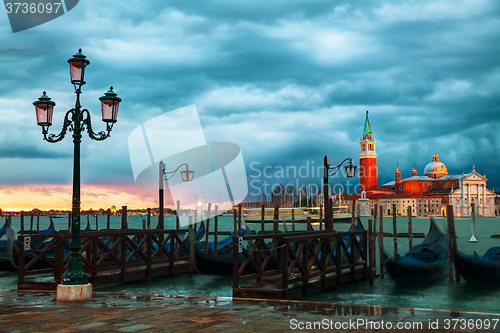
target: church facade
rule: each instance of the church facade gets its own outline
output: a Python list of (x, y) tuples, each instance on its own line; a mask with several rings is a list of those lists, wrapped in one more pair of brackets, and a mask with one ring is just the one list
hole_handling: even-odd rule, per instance
[[(485, 174), (481, 175), (476, 171), (473, 164), (471, 172), (454, 175), (450, 175), (445, 164), (440, 161), (436, 149), (431, 161), (424, 167), (423, 175), (419, 175), (414, 164), (410, 177), (402, 178), (399, 163), (396, 167), (394, 180), (377, 188), (377, 155), (375, 149), (375, 142), (369, 121), (367, 110), (362, 139), (360, 141), (360, 148), (359, 159), (360, 167), (359, 174), (361, 191), (365, 190), (369, 203), (369, 211), (373, 216), (375, 205), (384, 207), (384, 215), (391, 215), (394, 206), (396, 209), (396, 214), (400, 216), (407, 215), (408, 208), (412, 210), (412, 215), (417, 216), (433, 215), (446, 216), (446, 205), (452, 204), (455, 216), (470, 216), (474, 205), (475, 216), (495, 216), (499, 213), (495, 208), (495, 193), (486, 187), (487, 178)], [(345, 201), (357, 200), (357, 195), (344, 195)]]

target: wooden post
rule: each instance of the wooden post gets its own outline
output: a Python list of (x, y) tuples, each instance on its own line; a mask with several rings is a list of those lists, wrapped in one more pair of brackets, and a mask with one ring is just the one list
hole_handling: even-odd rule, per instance
[(189, 249), (188, 247), (189, 255), (189, 275), (192, 276), (194, 272), (194, 249), (196, 245), (196, 237), (194, 229), (193, 231), (192, 217), (193, 216), (189, 215)]
[(241, 203), (239, 204), (238, 205), (238, 235), (241, 236), (242, 234), (241, 230), (242, 226), (242, 207)]
[(412, 225), (412, 207), (408, 206), (408, 214), (407, 212), (408, 218), (408, 231), (409, 245), (409, 249), (413, 248), (412, 247), (413, 242)]
[[(147, 249), (146, 253), (147, 263), (147, 273), (146, 278), (148, 281), (151, 277), (152, 263), (152, 239), (153, 235), (151, 232), (147, 232), (149, 233), (146, 233), (147, 241), (147, 245), (146, 243)], [(148, 209), (150, 213), (150, 209), (148, 207)]]
[(146, 220), (144, 219), (142, 219), (142, 226), (143, 230), (146, 230)]
[(379, 224), (379, 228), (378, 243), (379, 247), (380, 267), (380, 274), (381, 278), (384, 278), (384, 271), (385, 271), (384, 267), (384, 263), (383, 256), (384, 258), (383, 251), (383, 207), (381, 204), (380, 209)]
[[(234, 206), (233, 211), (234, 228), (234, 236), (238, 236), (237, 231), (238, 233), (237, 217), (237, 210)], [(233, 245), (235, 245), (234, 243)]]
[(215, 209), (214, 224), (214, 255), (217, 255), (218, 241), (218, 205), (215, 205)]
[(323, 230), (323, 204), (320, 204), (319, 209), (319, 230)]
[(396, 204), (393, 204), (393, 230), (394, 248), (394, 261), (397, 261), (397, 249), (398, 243), (397, 238), (397, 234), (396, 215)]
[[(180, 210), (180, 201), (178, 200), (177, 199), (176, 216), (176, 229), (180, 229), (180, 216), (179, 218)], [(210, 214), (210, 203), (209, 205), (209, 216)]]
[(90, 227), (89, 215), (87, 215), (87, 225)]
[(96, 231), (99, 231), (98, 222), (98, 217), (97, 213), (95, 213), (96, 227)]
[(261, 234), (263, 235), (265, 231), (265, 206), (263, 203), (261, 210)]
[[(448, 252), (449, 258), (449, 274), (450, 282), (453, 282), (453, 271), (454, 257), (457, 246), (455, 228), (453, 210), (453, 205), (447, 205), (447, 220), (448, 230), (450, 235), (450, 239)], [(456, 274), (456, 279), (458, 283), (460, 280), (460, 276), (457, 269)]]
[(107, 230), (110, 230), (110, 219), (111, 213), (110, 208), (108, 208), (107, 213)]
[[(329, 213), (328, 219), (329, 223), (328, 224), (328, 231), (330, 232), (334, 232), (333, 223), (334, 223), (333, 214), (333, 200), (331, 197), (329, 200), (329, 210), (328, 215)], [(327, 213), (325, 209), (325, 222)], [(325, 224), (325, 230), (326, 228), (326, 222)], [(340, 274), (339, 275), (340, 277)]]
[(368, 247), (369, 271), (369, 284), (371, 285), (373, 284), (374, 272), (374, 248), (373, 244), (374, 236), (373, 238), (372, 220), (368, 219)]
[(151, 228), (151, 208), (147, 208), (147, 229), (150, 230)]
[(283, 244), (282, 253), (282, 265), (281, 269), (282, 281), (282, 299), (288, 299), (288, 277), (289, 279), (288, 270), (288, 242), (286, 238), (282, 238), (282, 246)]
[(307, 231), (313, 231), (312, 225), (311, 222), (311, 216), (308, 216), (307, 219)]
[[(197, 208), (195, 208), (193, 213), (194, 219), (194, 230), (198, 229), (197, 228), (197, 218), (198, 220), (197, 213)], [(201, 227), (201, 224), (200, 225)]]
[(40, 232), (40, 213), (39, 213), (37, 214), (36, 215), (36, 232)]
[(291, 211), (292, 213), (292, 231), (295, 232), (295, 217), (294, 210), (293, 207)]
[(209, 223), (210, 219), (211, 203), (208, 203), (208, 209), (206, 219), (206, 227), (205, 225), (206, 230), (205, 239), (205, 254), (208, 254), (209, 248), (208, 244), (209, 242)]
[[(20, 221), (21, 235), (24, 235), (24, 213), (22, 210), (20, 213)], [(22, 245), (18, 246), (21, 247), (21, 246)]]
[(31, 212), (30, 225), (30, 233), (33, 233), (33, 221), (34, 215), (33, 217), (33, 212)]
[(355, 201), (353, 197), (352, 199), (352, 208), (351, 225), (351, 230), (354, 231), (354, 218), (356, 214), (356, 199)]
[(237, 212), (235, 207), (233, 208), (234, 218), (234, 224), (235, 230), (233, 240), (232, 253), (233, 251), (233, 290), (238, 289), (239, 289), (239, 260), (238, 247), (237, 245), (238, 241), (238, 237), (236, 236), (237, 228)]
[[(122, 230), (126, 230), (128, 229), (127, 220), (127, 206), (122, 206), (122, 213), (121, 224), (121, 228)], [(126, 237), (125, 235), (124, 237)]]
[[(19, 288), (21, 283), (24, 282), (25, 269), (24, 268), (24, 245), (20, 244), (18, 251), (18, 264), (17, 262), (18, 268), (18, 290)], [(21, 239), (24, 243), (24, 224), (22, 214), (21, 212), (21, 220), (20, 225)], [(9, 214), (9, 224), (12, 228), (11, 216)]]
[(279, 211), (279, 205), (275, 206), (273, 222), (273, 234), (277, 234), (278, 233), (278, 229)]

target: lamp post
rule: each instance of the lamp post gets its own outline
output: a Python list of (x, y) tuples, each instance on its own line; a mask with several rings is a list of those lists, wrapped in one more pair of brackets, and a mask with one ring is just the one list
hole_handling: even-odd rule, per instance
[[(345, 168), (347, 177), (351, 178), (355, 176), (357, 166), (353, 165), (351, 158), (347, 158), (342, 161), (339, 165), (332, 167), (331, 164), (331, 160), (325, 154), (324, 159), (324, 195), (325, 217), (325, 228), (331, 232), (333, 229), (333, 208), (331, 204), (330, 205), (329, 190), (328, 177), (335, 175), (339, 171), (341, 166), (347, 161), (349, 161), (349, 165), (346, 165)], [(329, 170), (334, 170), (333, 174), (329, 174)]]
[(188, 169), (189, 165), (185, 163), (180, 165), (173, 171), (167, 172), (165, 168), (165, 164), (162, 160), (159, 163), (159, 206), (160, 210), (159, 215), (159, 226), (161, 230), (164, 230), (164, 182), (172, 178), (182, 166), (186, 166), (186, 170), (179, 172), (181, 173), (181, 177), (184, 182), (188, 181), (192, 181), (195, 172)]
[(84, 80), (85, 69), (90, 63), (82, 53), (81, 48), (68, 62), (70, 66), (71, 82), (74, 86), (76, 97), (75, 107), (66, 112), (64, 119), (62, 131), (58, 134), (48, 134), (49, 128), (52, 124), (52, 116), (55, 103), (47, 96), (45, 90), (39, 99), (33, 103), (36, 110), (37, 124), (42, 127), (43, 139), (51, 143), (55, 143), (63, 140), (68, 130), (73, 133), (74, 151), (73, 177), (72, 216), (71, 239), (70, 248), (71, 254), (66, 272), (62, 276), (62, 285), (83, 285), (88, 283), (88, 277), (84, 271), (80, 255), (81, 246), (80, 227), (80, 146), (82, 135), (82, 131), (86, 130), (90, 138), (97, 141), (101, 141), (108, 138), (114, 124), (117, 120), (118, 107), (121, 100), (113, 90), (113, 87), (103, 96), (98, 99), (101, 101), (102, 121), (106, 123), (106, 130), (95, 133), (92, 128), (90, 112), (86, 109), (81, 109), (80, 101), (81, 87), (86, 83)]

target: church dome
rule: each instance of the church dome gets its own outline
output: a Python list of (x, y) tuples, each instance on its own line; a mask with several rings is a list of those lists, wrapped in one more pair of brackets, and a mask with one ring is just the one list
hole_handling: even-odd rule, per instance
[(433, 157), (433, 161), (427, 164), (424, 170), (424, 175), (433, 178), (438, 178), (444, 176), (448, 174), (446, 166), (441, 162), (440, 163), (436, 150), (435, 153)]

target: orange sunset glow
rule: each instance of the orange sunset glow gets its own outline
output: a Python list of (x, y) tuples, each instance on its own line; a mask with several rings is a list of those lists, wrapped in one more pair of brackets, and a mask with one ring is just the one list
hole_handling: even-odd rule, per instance
[[(70, 210), (71, 206), (72, 184), (38, 184), (34, 185), (22, 185), (6, 186), (0, 187), (0, 209), (7, 211), (29, 211), (35, 208), (42, 210)], [(110, 208), (113, 204), (117, 207), (126, 206), (130, 209), (137, 209), (151, 207), (158, 207), (158, 192), (150, 189), (146, 189), (133, 185), (99, 184), (87, 184), (81, 186), (81, 209), (84, 210), (92, 209), (97, 210), (101, 208), (105, 209)], [(170, 207), (169, 202), (168, 190), (165, 194), (166, 200), (166, 207)]]

